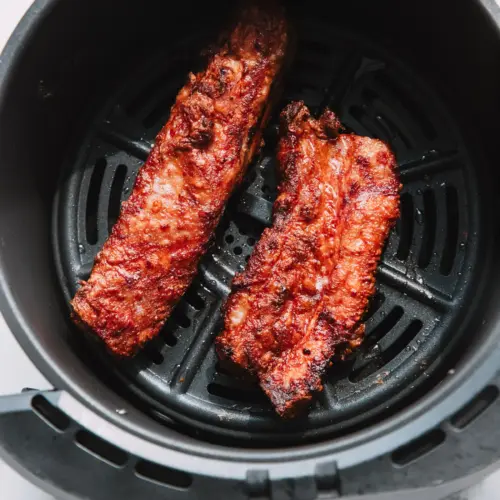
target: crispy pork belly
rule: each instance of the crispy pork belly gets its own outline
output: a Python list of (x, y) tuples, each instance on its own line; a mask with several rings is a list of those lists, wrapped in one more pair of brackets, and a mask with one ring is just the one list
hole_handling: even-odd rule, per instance
[(131, 356), (146, 342), (157, 335), (195, 275), (200, 258), (206, 251), (229, 196), (244, 175), (246, 168), (261, 144), (261, 131), (267, 120), (276, 82), (282, 70), (287, 46), (287, 26), (280, 9), (262, 2), (243, 11), (241, 16), (222, 48), (211, 58), (205, 71), (190, 76), (172, 108), (169, 120), (157, 137), (152, 153), (140, 170), (131, 196), (122, 206), (119, 218), (102, 250), (97, 256), (90, 278), (82, 284), (72, 302), (74, 320), (100, 337), (111, 351), (120, 356)]
[(317, 120), (313, 119), (303, 103), (292, 103), (282, 112), (282, 129), (278, 157), (282, 178), (274, 208), (273, 226), (265, 230), (251, 257), (246, 270), (235, 278), (232, 291), (225, 308), (225, 329), (216, 341), (220, 356), (255, 374), (280, 415), (292, 416), (309, 403), (314, 392), (322, 389), (322, 379), (333, 355), (341, 349), (345, 353), (361, 343), (364, 334), (363, 315), (375, 290), (375, 272), (388, 234), (399, 215), (399, 184), (394, 156), (386, 144), (378, 140), (349, 134), (340, 134), (340, 123), (329, 109)]

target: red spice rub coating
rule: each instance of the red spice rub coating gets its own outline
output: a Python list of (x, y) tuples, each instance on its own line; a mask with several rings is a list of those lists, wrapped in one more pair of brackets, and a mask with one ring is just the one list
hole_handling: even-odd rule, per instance
[(274, 208), (273, 226), (265, 230), (251, 257), (247, 269), (233, 280), (233, 292), (225, 306), (225, 330), (216, 340), (220, 355), (257, 375), (261, 385), (280, 415), (291, 416), (310, 402), (313, 392), (323, 389), (321, 379), (337, 347), (352, 349), (361, 343), (364, 331), (361, 319), (375, 290), (375, 272), (389, 231), (399, 215), (399, 184), (394, 156), (387, 146), (379, 140), (347, 134), (339, 135), (340, 124), (332, 111), (326, 110), (318, 121), (313, 119), (303, 103), (292, 103), (282, 112), (282, 134), (278, 157), (282, 174), (282, 181)]
[(261, 132), (269, 113), (271, 86), (282, 70), (287, 43), (287, 27), (281, 11), (273, 6), (265, 7), (263, 3), (246, 9), (220, 51), (212, 57), (206, 70), (196, 75), (192, 74), (177, 98), (168, 121), (157, 137), (155, 146), (140, 172), (129, 200), (122, 205), (121, 214), (102, 250), (97, 257), (89, 281), (83, 282), (72, 302), (74, 321), (98, 335), (115, 355), (132, 356), (145, 342), (157, 335), (195, 275), (200, 257), (204, 254), (229, 196), (242, 177), (248, 164), (261, 143)]

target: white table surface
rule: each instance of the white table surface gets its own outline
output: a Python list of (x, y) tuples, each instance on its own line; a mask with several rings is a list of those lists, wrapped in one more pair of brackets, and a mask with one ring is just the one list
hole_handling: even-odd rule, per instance
[[(34, 366), (14, 339), (1, 315), (0, 316), (0, 395), (16, 393), (27, 387), (42, 389), (51, 388), (49, 384)], [(29, 483), (16, 472), (11, 469), (0, 459), (0, 480), (2, 500), (53, 500), (53, 497), (48, 495)], [(0, 51), (4, 46), (11, 33), (32, 2), (32, 0), (0, 0)], [(469, 493), (468, 500), (495, 500), (500, 498), (500, 472), (493, 475), (487, 480)], [(6, 376), (1, 374), (15, 374), (15, 376)], [(500, 4), (500, 0), (495, 1)]]

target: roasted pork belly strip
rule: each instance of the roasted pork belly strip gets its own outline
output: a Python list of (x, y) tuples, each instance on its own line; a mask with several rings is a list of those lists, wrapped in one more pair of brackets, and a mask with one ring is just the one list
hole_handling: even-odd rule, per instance
[(221, 50), (211, 58), (206, 70), (196, 75), (191, 74), (172, 108), (169, 120), (159, 134), (149, 158), (141, 169), (129, 200), (122, 205), (121, 214), (102, 250), (97, 257), (89, 281), (83, 282), (72, 302), (74, 321), (101, 337), (111, 351), (122, 356), (132, 355), (147, 341), (157, 335), (195, 275), (200, 258), (205, 252), (231, 192), (242, 178), (247, 166), (261, 144), (261, 130), (268, 118), (273, 84), (282, 71), (287, 43), (287, 27), (281, 11), (273, 6), (265, 7), (264, 2), (245, 10)]
[(386, 145), (379, 140), (339, 133), (340, 125), (332, 111), (325, 111), (319, 120), (313, 119), (303, 103), (291, 103), (282, 114), (282, 135), (278, 155), (282, 176), (279, 194), (274, 206), (273, 226), (265, 230), (251, 257), (246, 271), (236, 277), (225, 310), (225, 329), (216, 342), (221, 356), (254, 373), (279, 414), (290, 417), (310, 401), (314, 392), (322, 389), (322, 377), (336, 349), (350, 350), (360, 344), (364, 333), (362, 318), (375, 288), (374, 274), (390, 229), (399, 215), (399, 183), (395, 170), (394, 156)]

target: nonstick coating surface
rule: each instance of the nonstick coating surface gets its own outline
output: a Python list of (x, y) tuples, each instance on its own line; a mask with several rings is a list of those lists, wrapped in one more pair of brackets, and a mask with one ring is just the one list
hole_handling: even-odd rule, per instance
[[(242, 185), (231, 199), (215, 237), (214, 244), (200, 264), (198, 276), (161, 333), (132, 361), (116, 361), (96, 346), (97, 358), (156, 418), (170, 417), (188, 424), (192, 431), (203, 430), (211, 436), (228, 436), (242, 444), (296, 443), (342, 433), (366, 424), (388, 409), (396, 409), (440, 368), (435, 359), (453, 345), (455, 328), (462, 318), (462, 306), (467, 302), (479, 238), (477, 231), (477, 188), (473, 166), (457, 128), (433, 91), (406, 66), (378, 47), (349, 33), (341, 33), (317, 20), (302, 19), (297, 24), (298, 46), (282, 100), (265, 134), (266, 145), (259, 158), (251, 165)], [(302, 99), (316, 114), (327, 105), (337, 112), (348, 131), (387, 140), (396, 153), (402, 180), (401, 219), (390, 236), (378, 274), (377, 293), (367, 314), (367, 333), (364, 345), (349, 361), (333, 363), (324, 388), (307, 416), (290, 422), (280, 421), (255, 383), (235, 379), (219, 366), (212, 342), (221, 327), (220, 309), (235, 273), (243, 269), (263, 229), (269, 224), (277, 184), (275, 158), (278, 112), (288, 101)], [(121, 202), (129, 196), (138, 170), (146, 158), (157, 133), (168, 117), (170, 108), (189, 71), (199, 68), (198, 50), (208, 42), (203, 32), (151, 57), (140, 70), (135, 68), (114, 95), (96, 108), (92, 125), (81, 138), (79, 151), (74, 151), (62, 177), (56, 209), (54, 236), (62, 290), (68, 304), (80, 281), (89, 275), (95, 255), (102, 246), (118, 216)]]

